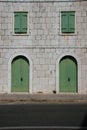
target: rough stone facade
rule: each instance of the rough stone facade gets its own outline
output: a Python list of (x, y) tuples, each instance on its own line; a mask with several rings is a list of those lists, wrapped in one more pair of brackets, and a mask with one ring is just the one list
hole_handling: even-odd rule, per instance
[[(62, 57), (67, 56), (71, 56), (75, 58), (77, 62), (78, 66), (78, 93), (87, 93), (87, 1), (81, 0), (74, 0), (70, 1), (58, 0), (53, 1), (51, 0), (25, 0), (27, 1), (21, 0), (7, 0), (9, 1), (4, 0), (0, 2), (0, 92), (5, 93), (11, 93), (11, 64), (13, 59), (17, 56), (23, 55), (24, 56), (29, 60), (30, 64), (30, 92), (28, 93), (36, 93), (40, 92), (45, 93), (51, 93), (55, 92), (59, 93), (59, 63)], [(76, 30), (75, 34), (71, 35), (62, 35), (60, 31), (61, 25), (60, 26), (61, 20), (61, 19), (60, 15), (61, 11), (75, 11), (76, 17), (75, 22), (76, 20)], [(16, 11), (28, 11), (28, 15), (29, 19), (28, 23), (29, 29), (29, 33), (26, 35), (14, 35), (14, 12)]]

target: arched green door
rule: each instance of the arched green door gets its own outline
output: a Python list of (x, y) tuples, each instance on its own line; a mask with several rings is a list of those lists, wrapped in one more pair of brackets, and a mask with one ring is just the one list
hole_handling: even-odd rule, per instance
[(11, 68), (12, 72), (11, 71), (12, 75), (11, 73), (12, 77), (12, 81), (11, 79), (12, 84), (11, 82), (12, 86), (11, 89), (12, 92), (28, 92), (29, 90), (29, 64), (28, 60), (24, 57), (22, 56), (18, 56), (20, 57), (16, 57), (12, 62), (12, 68), (11, 66), (12, 70)]
[(75, 59), (71, 57), (65, 57), (60, 61), (59, 66), (59, 91), (62, 92), (77, 92), (77, 64)]

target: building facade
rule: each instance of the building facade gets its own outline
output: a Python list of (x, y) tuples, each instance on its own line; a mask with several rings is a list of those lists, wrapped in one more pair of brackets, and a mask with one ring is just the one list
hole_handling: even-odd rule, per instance
[(21, 92), (28, 93), (51, 93), (49, 94), (58, 93), (56, 94), (63, 93), (72, 93), (83, 94), (87, 93), (87, 1), (83, 0), (25, 0), (1, 0), (0, 3), (0, 93), (17, 93)]

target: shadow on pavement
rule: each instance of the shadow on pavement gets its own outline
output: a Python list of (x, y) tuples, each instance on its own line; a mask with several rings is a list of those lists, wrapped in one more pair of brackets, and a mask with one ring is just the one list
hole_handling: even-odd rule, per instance
[(81, 125), (81, 126), (80, 130), (87, 130), (87, 112), (86, 114)]

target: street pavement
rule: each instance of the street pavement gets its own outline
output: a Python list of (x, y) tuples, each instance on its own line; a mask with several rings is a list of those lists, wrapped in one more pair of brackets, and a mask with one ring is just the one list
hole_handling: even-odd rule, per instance
[(87, 100), (87, 94), (29, 94), (19, 93), (17, 94), (0, 94), (0, 103), (8, 103), (6, 102), (11, 103), (29, 103), (33, 102), (31, 103), (36, 102), (41, 102), (45, 103), (43, 102), (47, 103), (45, 102), (54, 103), (58, 103), (65, 102), (63, 103), (70, 102), (80, 102), (84, 103), (85, 102), (86, 104)]
[(24, 104), (1, 104), (0, 107), (0, 130), (85, 130), (83, 129), (87, 130), (87, 103), (59, 103), (61, 104), (57, 103), (37, 103), (28, 103)]

